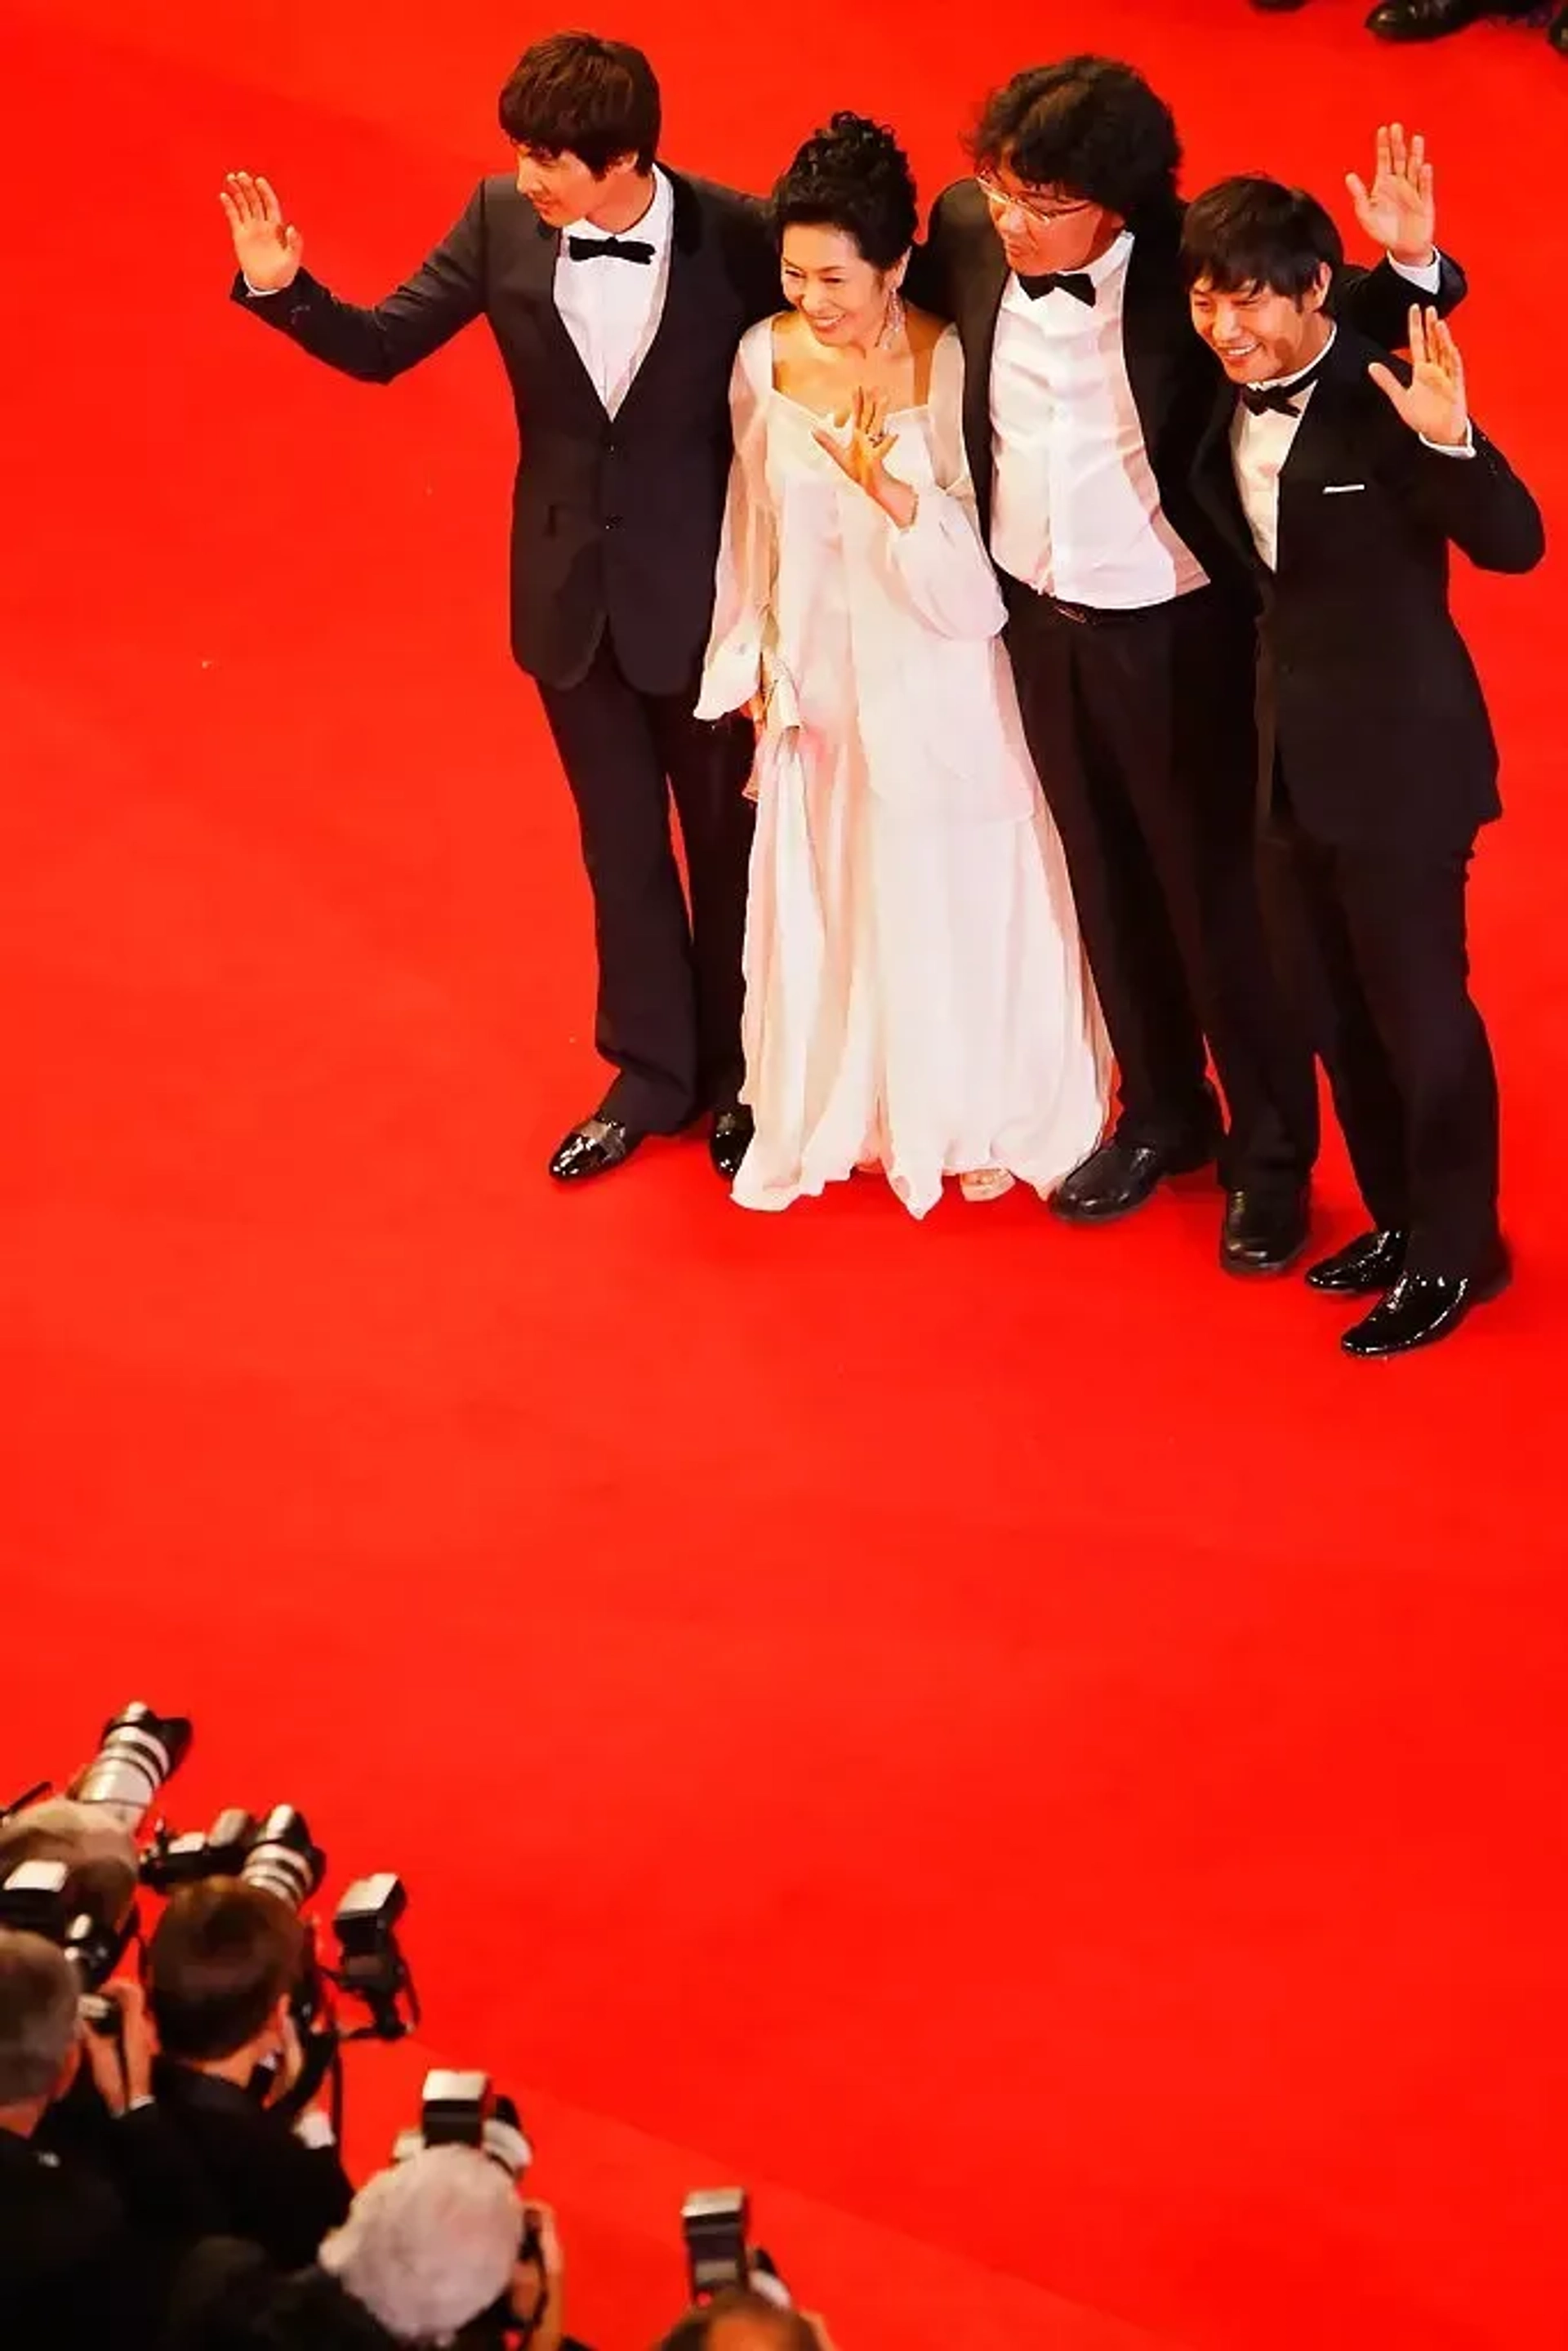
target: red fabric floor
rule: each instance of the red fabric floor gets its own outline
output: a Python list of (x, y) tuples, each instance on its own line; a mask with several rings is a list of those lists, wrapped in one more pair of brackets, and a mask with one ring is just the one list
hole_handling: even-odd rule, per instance
[[(229, 1800), (302, 1802), (346, 1876), (401, 1867), (433, 2051), (488, 2066), (520, 2094), (570, 2234), (578, 2331), (631, 2351), (674, 2308), (683, 2189), (749, 2180), (773, 2247), (850, 2351), (1056, 2345), (1067, 2351), (1457, 2351), (1566, 2341), (1563, 1437), (1568, 1047), (1559, 559), (1531, 580), (1461, 583), (1505, 747), (1510, 816), (1479, 859), (1474, 940), (1502, 1071), (1516, 1289), (1451, 1345), (1392, 1369), (1342, 1362), (1337, 1315), (1295, 1284), (1249, 1290), (1214, 1271), (1214, 1195), (1192, 1186), (1113, 1234), (1069, 1233), (1024, 1198), (914, 1226), (873, 1186), (770, 1221), (731, 1210), (695, 1144), (659, 1147), (591, 1196), (553, 1196), (543, 1157), (593, 1098), (588, 919), (566, 799), (502, 626), (510, 423), (494, 356), (477, 335), (389, 395), (333, 381), (231, 310), (217, 183), (236, 164), (274, 176), (329, 281), (368, 295), (419, 256), (496, 158), (492, 94), (538, 12), (311, 0), (229, 15), (181, 0), (43, 0), (0, 15), (0, 157), (8, 237), (0, 642), (4, 1577), (0, 1786), (78, 1761), (107, 1709), (138, 1692), (199, 1720), (175, 1809), (188, 1825)], [(1552, 275), (1568, 77), (1537, 37), (1491, 27), (1411, 57), (1364, 40), (1349, 0), (1266, 21), (1234, 0), (996, 11), (767, 19), (653, 0), (619, 20), (664, 69), (674, 158), (757, 184), (833, 104), (868, 104), (904, 127), (929, 191), (956, 167), (955, 123), (991, 77), (1029, 55), (1098, 43), (1143, 62), (1177, 104), (1194, 183), (1258, 163), (1336, 189), (1393, 110), (1433, 139), (1447, 240), (1473, 273), (1461, 329), (1477, 408), (1563, 524), (1568, 495)], [(372, 2160), (410, 2104), (423, 2053), (369, 2051), (353, 2066), (357, 2147)], [(1321, 1186), (1326, 1242), (1356, 1222), (1337, 1144)]]

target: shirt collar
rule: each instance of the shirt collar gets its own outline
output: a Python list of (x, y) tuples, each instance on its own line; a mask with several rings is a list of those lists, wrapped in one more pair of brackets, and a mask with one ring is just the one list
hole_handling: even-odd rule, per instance
[(669, 246), (673, 228), (674, 197), (673, 186), (661, 167), (653, 166), (653, 193), (647, 209), (636, 222), (615, 233), (605, 230), (586, 220), (568, 224), (565, 233), (586, 241), (604, 242), (612, 236), (652, 244), (657, 256)]

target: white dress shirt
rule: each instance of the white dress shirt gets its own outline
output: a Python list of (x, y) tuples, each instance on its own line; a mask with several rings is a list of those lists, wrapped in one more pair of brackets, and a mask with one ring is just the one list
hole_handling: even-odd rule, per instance
[(584, 221), (562, 231), (553, 287), (556, 308), (609, 414), (616, 415), (654, 338), (662, 318), (669, 275), (674, 209), (673, 188), (666, 175), (655, 167), (653, 197), (643, 218), (617, 235), (620, 240), (653, 246), (653, 259), (646, 264), (607, 256), (572, 260), (568, 241), (604, 242), (610, 234)]
[(1059, 287), (1034, 300), (1010, 275), (998, 314), (991, 368), (990, 407), (995, 465), (990, 549), (998, 568), (1039, 592), (1090, 607), (1126, 610), (1164, 602), (1205, 584), (1205, 571), (1166, 517), (1130, 383), (1123, 339), (1124, 299), (1134, 236), (1125, 230), (1086, 270), (1097, 295), (1092, 308)]

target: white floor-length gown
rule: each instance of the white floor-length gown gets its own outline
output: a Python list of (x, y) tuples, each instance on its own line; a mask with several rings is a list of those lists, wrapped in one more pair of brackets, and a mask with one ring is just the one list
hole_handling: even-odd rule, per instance
[(1104, 1116), (1109, 1064), (1057, 837), (1029, 760), (1001, 632), (1005, 610), (979, 535), (962, 444), (962, 349), (949, 328), (933, 352), (928, 402), (893, 415), (889, 470), (917, 491), (916, 519), (903, 532), (812, 439), (821, 418), (774, 388), (773, 321), (764, 319), (743, 339), (731, 387), (736, 443), (713, 627), (697, 715), (716, 719), (761, 689), (768, 704), (754, 777), (758, 803), (746, 937), (745, 1092), (757, 1128), (733, 1190), (742, 1206), (776, 1210), (876, 1160), (910, 1212), (922, 1217), (940, 1199), (944, 1175), (1001, 1166), (1046, 1193), (1095, 1145)]

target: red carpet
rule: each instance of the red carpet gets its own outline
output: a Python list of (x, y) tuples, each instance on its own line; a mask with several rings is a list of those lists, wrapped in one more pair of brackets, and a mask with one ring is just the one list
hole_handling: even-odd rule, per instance
[[(540, 1168), (562, 1125), (594, 1100), (587, 914), (565, 795), (503, 641), (509, 424), (494, 355), (478, 335), (388, 395), (333, 381), (228, 308), (219, 176), (242, 163), (274, 175), (329, 282), (377, 290), (434, 242), (496, 154), (492, 94), (538, 13), (298, 0), (260, 12), (39, 0), (0, 27), (0, 173), (7, 183), (0, 958), (5, 1019), (3, 1786), (76, 1761), (108, 1708), (136, 1693), (199, 1719), (175, 1810), (189, 1825), (226, 1800), (300, 1802), (346, 1876), (401, 1867), (433, 2049), (490, 2067), (522, 2096), (570, 2233), (576, 2327), (611, 2351), (647, 2343), (678, 2296), (676, 2207), (687, 2184), (749, 2180), (773, 2246), (848, 2350), (1521, 2350), (1568, 2341), (1563, 1461), (1568, 1000), (1560, 574), (1461, 583), (1504, 744), (1510, 815), (1479, 858), (1475, 948), (1502, 1067), (1515, 1290), (1452, 1345), (1394, 1369), (1343, 1363), (1336, 1314), (1293, 1283), (1253, 1291), (1216, 1274), (1213, 1193), (1196, 1186), (1113, 1235), (1067, 1233), (1024, 1199), (914, 1226), (873, 1186), (768, 1221), (728, 1209), (695, 1145), (661, 1147), (591, 1197), (552, 1196)], [(869, 104), (904, 126), (929, 190), (955, 167), (954, 123), (991, 76), (1032, 52), (1115, 46), (1170, 91), (1189, 140), (1189, 182), (1261, 163), (1335, 191), (1393, 110), (1433, 140), (1447, 238), (1473, 271), (1462, 336), (1477, 408), (1563, 526), (1568, 484), (1553, 277), (1568, 76), (1536, 36), (1486, 27), (1424, 55), (1379, 49), (1343, 0), (1270, 22), (1228, 0), (971, 15), (956, 56), (936, 0), (879, 19), (717, 17), (652, 0), (623, 19), (667, 78), (672, 155), (755, 184), (832, 104)], [(353, 2066), (361, 2156), (373, 2159), (413, 2096), (419, 2061), (369, 2050)], [(1325, 1240), (1355, 1220), (1337, 1144), (1322, 1184)]]

